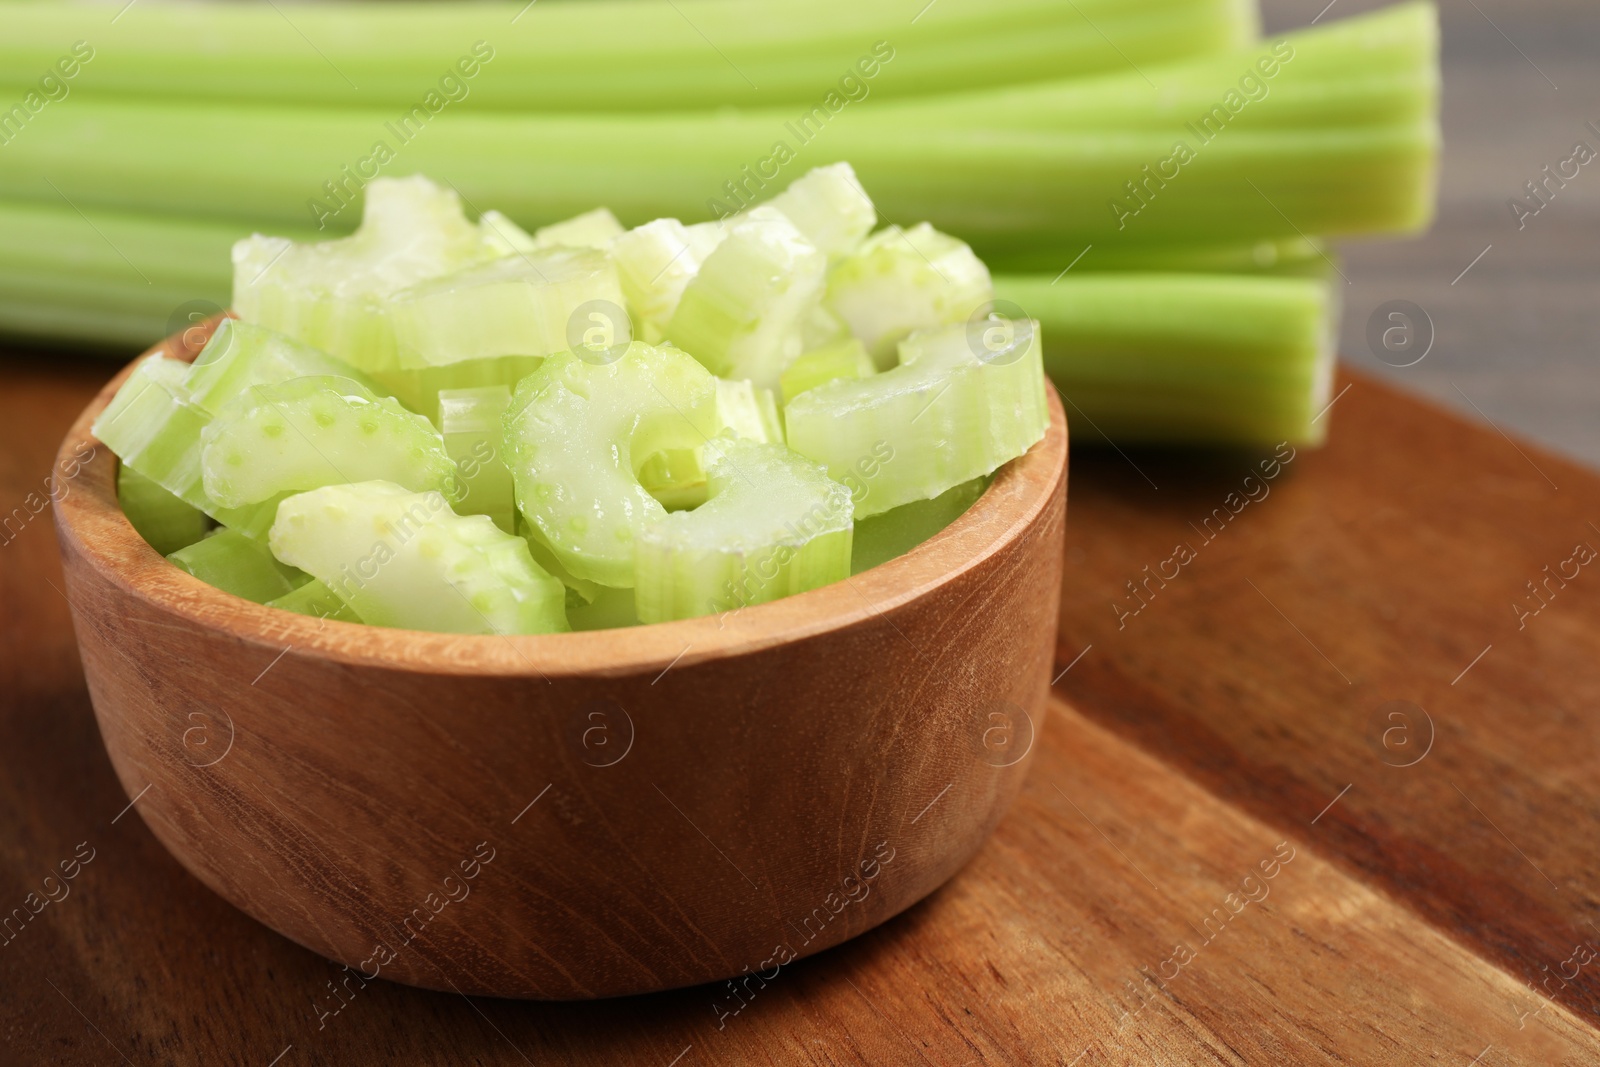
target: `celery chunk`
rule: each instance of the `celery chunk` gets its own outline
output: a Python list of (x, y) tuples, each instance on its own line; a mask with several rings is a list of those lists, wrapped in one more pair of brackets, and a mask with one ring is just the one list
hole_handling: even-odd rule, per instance
[(855, 526), (851, 566), (853, 575), (904, 554), (942, 530), (962, 514), (982, 495), (989, 482), (985, 477), (960, 484), (930, 499), (903, 504), (884, 513), (859, 520)]
[(836, 380), (798, 395), (784, 410), (788, 446), (825, 466), (832, 477), (852, 488), (857, 518), (876, 515), (912, 501), (932, 498), (960, 484), (990, 472), (1024, 452), (1045, 434), (1049, 420), (1037, 322), (992, 319), (916, 335), (901, 344), (901, 365), (868, 378)]
[(870, 232), (877, 219), (876, 209), (863, 189), (849, 163), (841, 162), (813, 170), (791, 183), (785, 191), (768, 201), (768, 205), (784, 214), (810, 243), (831, 258), (839, 258), (855, 250)]
[(254, 386), (273, 385), (305, 376), (338, 376), (353, 379), (372, 392), (383, 395), (383, 388), (346, 362), (285, 335), (261, 326), (234, 319), (223, 319), (197, 358), (183, 383), (190, 400), (215, 416)]
[(319, 488), (284, 499), (268, 539), (275, 556), (315, 576), (370, 624), (438, 632), (516, 634), (561, 632), (567, 629), (563, 584), (533, 563), (526, 541), (498, 529), (486, 516), (455, 516), (440, 493), (414, 493), (390, 482), (368, 481)]
[(159, 553), (165, 556), (200, 540), (212, 526), (211, 520), (202, 512), (125, 463), (118, 470), (117, 491), (119, 505), (137, 533)]
[(640, 482), (638, 466), (656, 452), (697, 448), (719, 430), (716, 378), (687, 354), (671, 347), (656, 348), (636, 341), (611, 363), (592, 363), (571, 352), (553, 356), (519, 385), (505, 418), (505, 438), (520, 512), (528, 521), (532, 531), (575, 576), (615, 587), (631, 587), (633, 580), (633, 540), (640, 529), (665, 515), (665, 509)]
[(704, 261), (726, 236), (727, 228), (717, 223), (704, 223), (686, 226), (675, 218), (661, 218), (616, 236), (609, 246), (629, 308), (638, 320), (641, 339), (653, 344), (660, 342), (689, 282), (699, 271)]
[(510, 388), (503, 385), (444, 391), (439, 392), (439, 423), (445, 449), (457, 468), (460, 490), (453, 507), (460, 514), (481, 514), (490, 517), (499, 528), (509, 533), (516, 533), (513, 479), (502, 448), (503, 418), (511, 398)]
[(309, 580), (306, 574), (280, 562), (261, 541), (234, 530), (219, 529), (201, 540), (167, 555), (169, 561), (200, 580), (232, 594), (257, 603), (265, 603), (288, 594)]
[(966, 321), (992, 300), (992, 285), (988, 270), (966, 244), (923, 223), (905, 231), (893, 225), (867, 239), (859, 248), (832, 268), (828, 277), (825, 306), (847, 324), (851, 333), (861, 340), (880, 368), (891, 367), (897, 343), (913, 332)]
[(321, 581), (311, 579), (291, 592), (267, 602), (267, 606), (323, 619), (359, 623), (363, 621), (355, 611), (341, 600)]
[(780, 378), (780, 387), (785, 405), (807, 390), (837, 379), (851, 379), (868, 377), (876, 372), (876, 366), (861, 341), (852, 337), (804, 353), (786, 368)]
[(708, 502), (693, 510), (673, 513), (644, 528), (636, 543), (634, 596), (640, 620), (654, 622), (724, 612), (798, 593), (849, 577), (853, 511), (850, 490), (829, 478), (822, 468), (785, 448), (725, 436), (708, 445)]
[(201, 432), (201, 466), (205, 493), (225, 507), (244, 507), (287, 492), (303, 491), (327, 485), (376, 479), (395, 482), (413, 491), (447, 488), (454, 477), (454, 467), (439, 435), (425, 418), (405, 410), (392, 398), (378, 398), (352, 379), (312, 375), (276, 385), (254, 387)]
[(601, 207), (562, 221), (539, 228), (532, 236), (535, 248), (563, 247), (605, 249), (613, 239), (624, 233), (624, 228), (608, 208)]

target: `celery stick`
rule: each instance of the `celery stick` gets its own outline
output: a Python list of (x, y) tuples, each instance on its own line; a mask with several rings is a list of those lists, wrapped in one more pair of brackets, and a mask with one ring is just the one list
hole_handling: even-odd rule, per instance
[(783, 213), (810, 243), (832, 259), (851, 253), (866, 237), (876, 222), (877, 212), (849, 164), (842, 162), (812, 170), (792, 183), (781, 193), (767, 202), (768, 206)]
[(146, 476), (124, 464), (119, 467), (117, 485), (118, 502), (131, 525), (150, 546), (164, 556), (199, 541), (211, 529), (212, 522), (205, 513), (182, 500)]
[(259, 603), (265, 603), (288, 594), (310, 579), (305, 573), (279, 562), (261, 541), (231, 529), (219, 529), (203, 539), (167, 555), (170, 562), (204, 582), (244, 599)]
[(610, 254), (616, 265), (629, 308), (639, 320), (641, 339), (653, 344), (660, 341), (689, 281), (696, 275), (705, 259), (722, 242), (728, 227), (714, 223), (704, 223), (688, 226), (673, 218), (660, 218), (615, 237), (610, 245)]
[(906, 231), (894, 225), (868, 239), (829, 271), (825, 306), (845, 323), (882, 370), (892, 365), (898, 343), (913, 332), (966, 321), (993, 298), (988, 270), (966, 244), (922, 223)]
[(220, 324), (203, 350), (199, 353), (183, 385), (190, 400), (215, 416), (228, 404), (244, 396), (253, 386), (281, 384), (291, 379), (309, 376), (336, 376), (353, 380), (374, 394), (384, 392), (379, 385), (343, 361), (293, 339), (260, 326), (228, 318)]
[(290, 592), (267, 602), (268, 606), (301, 614), (314, 616), (320, 619), (333, 619), (337, 621), (359, 623), (363, 621), (355, 611), (341, 600), (321, 581), (311, 579)]
[(405, 410), (393, 398), (379, 398), (352, 379), (312, 375), (276, 385), (253, 387), (201, 433), (201, 466), (205, 493), (224, 507), (245, 507), (280, 495), (334, 484), (375, 480), (394, 482), (413, 492), (452, 486), (456, 472), (439, 435), (425, 418)]
[(982, 494), (988, 483), (987, 478), (978, 478), (953, 487), (930, 499), (903, 504), (886, 512), (856, 522), (852, 549), (851, 572), (856, 574), (904, 554), (942, 530), (968, 509)]
[(564, 586), (534, 563), (522, 538), (501, 531), (486, 516), (456, 516), (440, 493), (414, 493), (387, 481), (371, 481), (320, 488), (286, 498), (280, 506), (269, 540), (274, 555), (322, 581), (369, 624), (439, 632), (514, 634), (549, 633), (567, 630)]
[(1322, 441), (1329, 419), (1316, 419), (1331, 397), (1333, 312), (1331, 286), (1322, 280), (1225, 276), (1113, 274), (1080, 276), (1074, 272), (1054, 284), (1043, 276), (996, 278), (996, 294), (1040, 320), (1044, 331), (1044, 366), (1069, 403), (1064, 406), (1075, 439), (1109, 438), (1113, 443), (1166, 442), (1256, 445), (1283, 442), (1310, 444)]
[(591, 363), (570, 352), (553, 356), (519, 385), (505, 417), (506, 443), (520, 511), (540, 539), (567, 570), (578, 577), (618, 588), (633, 585), (633, 542), (638, 530), (666, 514), (664, 507), (640, 484), (636, 466), (658, 451), (696, 448), (718, 430), (716, 379), (683, 351), (634, 343), (611, 363)]
[(639, 618), (648, 623), (729, 611), (790, 595), (849, 577), (852, 530), (851, 491), (828, 477), (821, 467), (782, 447), (727, 437), (708, 445), (709, 500), (693, 511), (676, 512), (644, 527), (636, 542), (634, 597)]
[[(96, 51), (72, 86), (73, 95), (157, 96), (328, 106), (347, 104), (354, 93), (389, 119), (420, 126), (431, 119), (423, 104), (456, 110), (541, 109), (564, 111), (704, 109), (752, 102), (816, 105), (831, 93), (836, 100), (892, 97), (1141, 66), (1251, 41), (1258, 25), (1254, 5), (1236, 0), (1076, 0), (1069, 5), (1023, 0), (944, 0), (925, 16), (852, 0), (783, 0), (763, 5), (758, 18), (739, 4), (707, 0), (536, 5), (510, 0), (497, 4), (295, 4), (282, 16), (269, 6), (142, 5), (117, 22), (113, 42), (90, 35)], [(80, 7), (14, 2), (0, 6), (0, 85), (27, 91), (86, 30)]]
[(785, 405), (804, 392), (833, 380), (864, 378), (876, 372), (875, 363), (860, 340), (851, 337), (802, 354), (786, 368), (780, 379), (780, 386)]
[(509, 533), (516, 532), (513, 480), (503, 452), (503, 418), (511, 398), (511, 390), (504, 385), (444, 391), (439, 392), (440, 429), (446, 452), (455, 464), (461, 491), (454, 502), (454, 510), (459, 514), (481, 514), (490, 517), (499, 528)]
[(587, 343), (608, 349), (631, 341), (630, 324), (622, 308), (624, 298), (612, 262), (599, 250), (549, 247), (496, 259), (427, 279), (387, 296), (383, 302), (392, 318), (398, 362), (402, 368), (422, 368), (504, 356), (543, 356)]
[(735, 222), (722, 242), (710, 254), (687, 285), (666, 330), (667, 339), (680, 346), (719, 376), (751, 379), (761, 387), (775, 387), (783, 368), (802, 351), (801, 324), (822, 289), (826, 259), (785, 216), (771, 207), (756, 207)]
[(852, 489), (857, 518), (873, 516), (910, 502), (934, 497), (957, 485), (990, 472), (1025, 451), (1042, 437), (1049, 423), (1037, 322), (994, 320), (977, 329), (965, 324), (914, 336), (901, 344), (900, 366), (865, 379), (837, 380), (800, 394), (784, 410), (789, 447), (822, 464), (833, 478)]
[(418, 283), (485, 260), (495, 253), (484, 241), (480, 229), (465, 220), (456, 191), (439, 188), (425, 178), (375, 179), (366, 189), (366, 204), (360, 229), (351, 237), (314, 244), (297, 244), (285, 238), (252, 236), (234, 246), (234, 307), (241, 318), (276, 329), (333, 354), (367, 372), (395, 367), (400, 357), (389, 300)]
[(1234, 274), (1321, 277), (1332, 272), (1332, 253), (1322, 241), (1300, 237), (1229, 244), (1134, 246), (1100, 244), (1085, 248), (1031, 248), (989, 257), (984, 261), (994, 276), (1040, 273), (1055, 277), (1090, 273), (1125, 272), (1181, 274)]

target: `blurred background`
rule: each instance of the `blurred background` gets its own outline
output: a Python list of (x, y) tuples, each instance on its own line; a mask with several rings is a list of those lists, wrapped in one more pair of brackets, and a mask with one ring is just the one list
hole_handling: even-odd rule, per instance
[[(1600, 136), (1584, 125), (1600, 122), (1600, 5), (1591, 0), (1443, 0), (1441, 7), (1443, 74), (1443, 150), (1438, 220), (1428, 234), (1411, 240), (1343, 243), (1347, 276), (1341, 355), (1348, 364), (1589, 463), (1600, 463), (1600, 373), (1594, 350), (1600, 335), (1600, 161), (1588, 166), (1520, 231), (1507, 203), (1546, 167), (1567, 159), (1580, 139), (1600, 150)], [(1364, 339), (1369, 319), (1379, 306), (1393, 299), (1409, 300), (1428, 312), (1437, 333), (1432, 351), (1416, 365), (1396, 369), (1375, 356)], [(1267, 32), (1301, 27), (1318, 16), (1343, 18), (1384, 5), (1363, 0), (1262, 0)]]

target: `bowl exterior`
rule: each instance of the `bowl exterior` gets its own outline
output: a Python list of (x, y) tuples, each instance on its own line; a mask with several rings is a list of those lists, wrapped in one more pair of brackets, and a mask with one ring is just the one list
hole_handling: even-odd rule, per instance
[[(659, 990), (754, 973), (769, 981), (784, 964), (857, 935), (915, 903), (948, 879), (978, 848), (1018, 791), (1043, 719), (1056, 630), (1065, 501), (1065, 430), (1058, 406), (1049, 437), (1005, 470), (969, 514), (915, 552), (833, 587), (725, 616), (621, 632), (510, 639), (409, 634), (294, 616), (231, 599), (169, 566), (129, 528), (115, 501), (115, 458), (100, 446), (57, 504), (57, 527), (85, 674), (103, 738), (122, 783), (151, 830), (195, 877), (262, 923), (363, 975), (475, 994), (551, 999), (591, 998)], [(62, 446), (65, 455), (84, 444), (101, 395)]]

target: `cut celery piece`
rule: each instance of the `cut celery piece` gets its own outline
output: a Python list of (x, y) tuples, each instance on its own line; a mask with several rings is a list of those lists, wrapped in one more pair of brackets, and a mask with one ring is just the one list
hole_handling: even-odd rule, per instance
[(621, 628), (641, 624), (635, 605), (634, 590), (626, 588), (618, 589), (599, 587), (600, 592), (592, 602), (569, 606), (568, 615), (573, 631), (586, 631)]
[(481, 214), (478, 225), (480, 239), (492, 255), (509, 255), (534, 251), (538, 246), (534, 236), (528, 233), (498, 210), (488, 210)]
[(279, 384), (294, 378), (317, 375), (346, 377), (356, 381), (369, 390), (382, 395), (384, 389), (345, 361), (262, 326), (233, 319), (224, 319), (196, 359), (183, 385), (192, 401), (215, 416), (254, 386)]
[(783, 368), (803, 350), (802, 325), (821, 293), (827, 260), (783, 214), (769, 207), (755, 207), (733, 224), (727, 237), (711, 252), (687, 286), (667, 327), (666, 336), (721, 377), (748, 378), (763, 387), (775, 388)]
[(631, 326), (614, 266), (604, 253), (594, 249), (546, 248), (500, 258), (428, 279), (387, 296), (386, 304), (392, 311), (398, 364), (404, 368), (432, 367), (503, 356), (543, 356), (583, 345), (595, 348), (598, 357), (631, 339)]
[(839, 258), (855, 250), (870, 232), (877, 219), (876, 209), (862, 187), (849, 163), (841, 162), (814, 169), (795, 181), (784, 191), (768, 202), (769, 206), (783, 213), (810, 243), (831, 258)]
[(718, 431), (716, 379), (682, 350), (634, 342), (612, 363), (591, 363), (571, 352), (554, 355), (519, 385), (505, 419), (506, 444), (520, 512), (563, 567), (578, 577), (621, 588), (633, 585), (633, 540), (639, 529), (666, 515), (665, 509), (639, 481), (637, 466), (659, 451), (696, 448)]
[(267, 606), (323, 619), (359, 623), (363, 621), (356, 611), (337, 597), (327, 585), (317, 579), (311, 579), (292, 591), (267, 602)]
[(412, 491), (448, 488), (456, 472), (439, 435), (425, 418), (405, 410), (393, 398), (379, 398), (350, 378), (311, 376), (254, 388), (202, 431), (201, 468), (206, 495), (225, 507), (243, 507), (283, 494), (339, 483), (375, 480), (394, 481)]
[(721, 429), (732, 432), (736, 436), (757, 442), (783, 444), (783, 435), (774, 390), (757, 386), (745, 379), (718, 379), (717, 381), (717, 408)]
[(205, 536), (213, 524), (207, 515), (126, 464), (119, 466), (117, 485), (118, 500), (125, 515), (135, 530), (151, 547), (164, 556), (195, 543)]
[(861, 341), (852, 337), (802, 354), (786, 368), (780, 378), (780, 387), (785, 405), (803, 392), (837, 379), (854, 379), (867, 377), (876, 372), (876, 365)]
[(960, 484), (990, 472), (1024, 452), (1045, 434), (1049, 420), (1037, 322), (991, 319), (916, 335), (901, 344), (901, 365), (865, 379), (837, 380), (798, 395), (784, 410), (788, 446), (824, 465), (832, 477), (852, 488), (857, 518), (875, 515), (913, 501), (932, 498)]
[[(708, 485), (704, 460), (705, 442), (700, 447), (671, 449), (651, 454), (639, 468), (639, 481), (669, 512), (696, 508), (707, 499)], [(783, 444), (783, 432), (775, 398), (771, 390), (755, 387), (750, 381), (717, 378), (716, 382), (719, 431), (757, 442)]]
[(182, 386), (189, 369), (188, 364), (154, 355), (138, 364), (91, 429), (125, 464), (219, 522), (256, 538), (264, 537), (273, 520), (276, 500), (239, 508), (222, 507), (207, 495), (203, 486), (201, 459), (201, 436), (213, 416), (189, 400)]
[(704, 261), (726, 236), (728, 228), (718, 223), (703, 223), (687, 226), (673, 218), (662, 218), (628, 231), (614, 238), (609, 247), (629, 307), (638, 320), (641, 339), (653, 344), (661, 340), (689, 282), (699, 271)]
[(511, 391), (505, 384), (466, 389), (444, 390), (439, 393), (439, 424), (446, 452), (457, 468), (459, 492), (455, 494), (454, 509), (458, 514), (481, 514), (490, 517), (499, 528), (509, 533), (516, 533), (513, 479), (503, 453), (503, 418), (511, 398)]
[(439, 393), (443, 391), (503, 385), (510, 389), (542, 363), (543, 356), (503, 356), (495, 358), (469, 360), (442, 366), (413, 369), (398, 369), (380, 372), (373, 376), (385, 390), (395, 396), (407, 408), (425, 416), (437, 426), (439, 422)]
[(575, 606), (592, 603), (606, 591), (607, 587), (585, 579), (578, 578), (565, 568), (546, 545), (534, 534), (526, 519), (519, 514), (515, 518), (516, 534), (524, 539), (529, 547), (530, 554), (536, 564), (562, 582), (567, 590), (566, 602), (569, 614)]
[(822, 468), (783, 447), (723, 436), (708, 447), (709, 499), (696, 510), (673, 513), (643, 529), (636, 543), (634, 596), (640, 620), (654, 622), (725, 612), (815, 588), (849, 576), (853, 510), (850, 490), (829, 478)]
[(568, 219), (539, 228), (532, 237), (537, 248), (560, 247), (606, 249), (612, 240), (624, 233), (625, 229), (609, 209), (601, 207)]
[(833, 267), (828, 278), (825, 306), (846, 323), (851, 333), (861, 340), (881, 370), (892, 365), (897, 343), (915, 331), (968, 321), (993, 299), (992, 284), (988, 270), (966, 244), (922, 222), (907, 231), (893, 225), (871, 236), (853, 253)]
[(168, 560), (181, 569), (212, 586), (256, 603), (265, 603), (288, 594), (310, 580), (306, 574), (280, 562), (261, 541), (234, 530), (220, 529), (203, 539), (168, 555)]
[(486, 516), (455, 516), (441, 493), (414, 493), (390, 482), (368, 481), (352, 484), (327, 486), (289, 497), (281, 505), (268, 542), (278, 558), (303, 569), (322, 582), (369, 624), (439, 632), (517, 634), (567, 631), (564, 585), (533, 563), (525, 540), (497, 528)]
[(365, 211), (358, 231), (348, 238), (301, 245), (285, 239), (255, 235), (234, 245), (234, 307), (241, 318), (280, 331), (341, 358), (368, 373), (397, 366), (396, 337), (387, 302), (392, 295), (422, 281), (479, 262), (500, 252), (486, 243), (481, 229), (466, 220), (456, 193), (418, 176), (394, 179), (378, 178), (365, 185)]
[(904, 554), (942, 530), (962, 514), (982, 495), (988, 484), (988, 478), (977, 478), (954, 487), (930, 499), (903, 504), (887, 512), (860, 520), (855, 524), (851, 566), (853, 575)]

